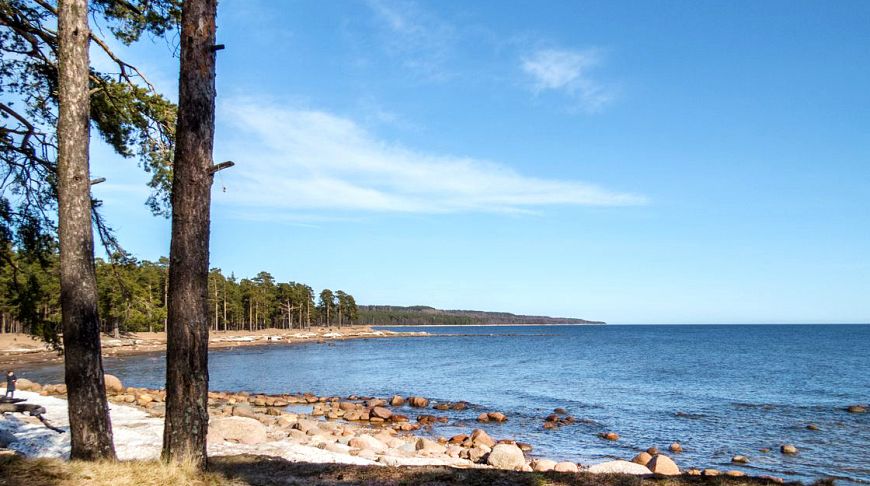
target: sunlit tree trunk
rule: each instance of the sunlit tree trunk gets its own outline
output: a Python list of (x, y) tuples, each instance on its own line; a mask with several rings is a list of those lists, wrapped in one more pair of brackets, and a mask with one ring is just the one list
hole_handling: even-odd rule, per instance
[(61, 0), (58, 6), (58, 46), (59, 70), (58, 87), (59, 105), (57, 133), (58, 137), (58, 220), (60, 247), (60, 276), (65, 374), (67, 389), (71, 445), (70, 458), (92, 460), (115, 458), (102, 364), (92, 226), (89, 166), (89, 36), (87, 0)]
[(206, 442), (208, 422), (207, 398), (208, 388), (208, 345), (209, 327), (208, 290), (211, 170), (213, 158), (215, 103), (215, 42), (216, 0), (186, 0), (183, 4), (181, 36), (179, 102), (172, 194), (172, 236), (170, 248), (167, 354), (166, 413), (163, 449), (163, 460), (175, 462), (189, 462), (202, 467), (206, 465)]

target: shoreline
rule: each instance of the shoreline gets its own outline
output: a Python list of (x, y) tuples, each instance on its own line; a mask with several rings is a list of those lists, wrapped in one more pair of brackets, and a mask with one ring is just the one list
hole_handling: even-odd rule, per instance
[[(693, 476), (724, 476), (747, 479), (768, 484), (782, 483), (783, 479), (771, 476), (749, 476), (740, 470), (722, 471), (694, 468), (680, 469), (670, 456), (656, 451), (652, 456), (642, 451), (633, 459), (608, 461), (589, 465), (531, 457), (532, 446), (507, 438), (493, 438), (480, 428), (450, 437), (429, 438), (415, 433), (422, 430), (429, 432), (441, 421), (429, 414), (443, 409), (440, 402), (433, 407), (427, 398), (394, 396), (388, 399), (371, 397), (319, 397), (311, 394), (272, 395), (226, 392), (209, 392), (209, 457), (252, 455), (276, 457), (294, 463), (376, 466), (445, 466), (451, 468), (547, 473), (616, 474), (644, 477), (667, 476), (677, 479)], [(165, 391), (123, 386), (117, 378), (109, 376), (107, 382), (116, 450), (120, 460), (154, 460), (160, 456)], [(69, 434), (58, 434), (44, 427), (35, 418), (9, 413), (0, 423), (0, 433), (13, 439), (7, 445), (11, 453), (31, 458), (40, 457), (67, 459), (69, 452)], [(43, 385), (22, 382), (21, 397), (46, 408), (45, 418), (61, 428), (68, 427), (64, 385)], [(311, 413), (301, 413), (298, 409), (311, 406)], [(407, 416), (420, 413), (415, 422)]]
[[(253, 346), (288, 345), (307, 343), (321, 343), (340, 340), (390, 338), (397, 337), (427, 337), (431, 335), (424, 332), (399, 332), (373, 329), (369, 326), (325, 327), (312, 327), (308, 330), (296, 330), (266, 329), (254, 331), (210, 331), (208, 350)], [(16, 333), (12, 334), (0, 334), (0, 367), (12, 367), (59, 363), (63, 362), (62, 355), (49, 348), (47, 344), (28, 334)], [(117, 338), (102, 334), (101, 339), (103, 357), (128, 356), (166, 352), (166, 332), (142, 332), (140, 333), (129, 333)]]

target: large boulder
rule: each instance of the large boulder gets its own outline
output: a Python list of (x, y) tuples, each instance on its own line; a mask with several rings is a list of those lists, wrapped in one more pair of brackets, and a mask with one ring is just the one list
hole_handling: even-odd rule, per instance
[(374, 417), (379, 418), (385, 420), (390, 419), (393, 414), (389, 409), (380, 406), (376, 406), (371, 409), (369, 413), (370, 417)]
[(214, 418), (210, 421), (208, 429), (208, 441), (212, 442), (221, 441), (229, 441), (244, 444), (259, 444), (267, 441), (267, 429), (261, 422), (247, 417), (222, 417), (218, 418)]
[(513, 444), (498, 444), (494, 446), (487, 459), (487, 463), (495, 468), (507, 470), (522, 470), (526, 465), (525, 456), (520, 448)]
[(554, 467), (554, 471), (558, 472), (573, 473), (578, 472), (578, 467), (576, 463), (570, 462), (559, 462)]
[(423, 408), (428, 407), (429, 403), (428, 399), (422, 397), (418, 397), (409, 397), (408, 402), (412, 407)]
[(594, 474), (619, 474), (642, 475), (651, 475), (652, 471), (645, 466), (632, 462), (621, 460), (616, 460), (602, 463), (590, 466), (587, 471)]
[(794, 455), (798, 453), (798, 451), (796, 447), (792, 444), (783, 444), (780, 449), (782, 454), (790, 455)]
[(357, 449), (370, 451), (376, 453), (382, 453), (388, 449), (387, 445), (383, 442), (367, 434), (363, 434), (350, 440), (347, 444), (351, 447)]
[(15, 386), (17, 390), (26, 391), (39, 391), (43, 388), (38, 384), (33, 382), (25, 378), (17, 378)]
[(635, 456), (631, 461), (632, 462), (639, 465), (646, 466), (652, 458), (650, 454), (646, 452), (641, 452)]
[(398, 395), (394, 395), (390, 400), (390, 405), (394, 406), (395, 407), (401, 406), (405, 404), (405, 400), (402, 396)]
[(471, 440), (474, 445), (484, 445), (491, 448), (496, 445), (496, 441), (489, 436), (486, 432), (481, 429), (476, 429), (472, 431)]
[(654, 455), (646, 467), (655, 474), (668, 475), (680, 475), (680, 470), (671, 458), (662, 454)]
[(555, 461), (546, 459), (541, 459), (534, 461), (532, 465), (533, 471), (538, 472), (545, 472), (553, 470), (557, 464)]
[(105, 387), (107, 392), (114, 393), (120, 393), (124, 391), (123, 383), (114, 375), (106, 374), (104, 376), (104, 381)]

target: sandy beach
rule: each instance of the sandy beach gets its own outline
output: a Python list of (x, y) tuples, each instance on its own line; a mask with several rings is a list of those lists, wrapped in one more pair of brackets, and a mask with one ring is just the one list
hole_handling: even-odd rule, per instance
[[(391, 337), (419, 337), (429, 335), (424, 332), (398, 332), (375, 330), (367, 326), (338, 327), (313, 327), (309, 329), (283, 330), (273, 328), (254, 331), (219, 331), (210, 333), (208, 349), (235, 348), (233, 347), (322, 342), (334, 340), (386, 338)], [(62, 357), (44, 342), (27, 334), (13, 333), (15, 334), (0, 334), (0, 367), (12, 367), (23, 364), (62, 362)], [(143, 332), (141, 333), (127, 333), (118, 338), (102, 334), (102, 348), (104, 357), (164, 352), (166, 348), (166, 332)]]

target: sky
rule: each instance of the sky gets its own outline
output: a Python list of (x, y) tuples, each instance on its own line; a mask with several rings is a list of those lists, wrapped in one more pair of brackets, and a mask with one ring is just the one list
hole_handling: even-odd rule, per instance
[[(347, 0), (341, 1), (223, 0), (219, 3), (217, 77), (216, 161), (233, 160), (237, 165), (215, 176), (212, 211), (211, 265), (242, 278), (266, 269), (277, 279), (351, 292), (361, 304), (423, 305), (593, 319), (616, 323), (797, 323), (870, 322), (870, 51), (870, 2), (714, 2), (704, 1), (592, 2)], [(145, 208), (147, 174), (97, 141), (92, 145), (92, 174), (108, 181), (93, 188), (126, 249), (145, 260), (168, 254), (170, 224)], [(177, 99), (178, 60), (177, 35), (114, 47), (171, 98)], [(107, 62), (94, 52), (94, 66)]]

